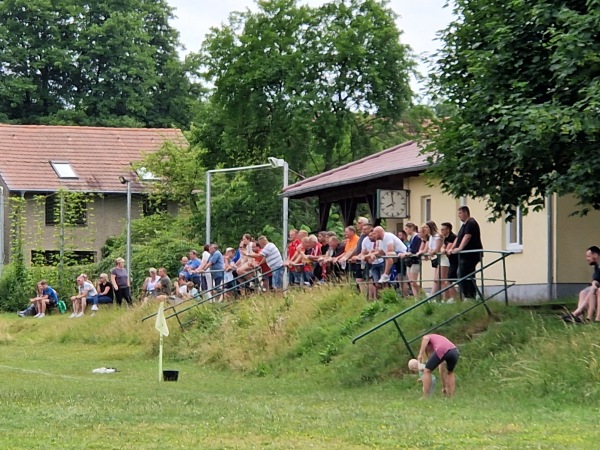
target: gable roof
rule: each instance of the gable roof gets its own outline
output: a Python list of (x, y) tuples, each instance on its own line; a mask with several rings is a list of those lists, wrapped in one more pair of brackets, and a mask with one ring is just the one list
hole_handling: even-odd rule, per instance
[[(166, 140), (181, 145), (188, 145), (180, 129), (107, 128), (97, 127), (19, 125), (0, 124), (0, 177), (10, 191), (45, 192), (55, 192), (61, 187), (76, 191), (107, 193), (122, 193), (127, 189), (119, 182), (119, 177), (123, 176), (131, 180), (132, 192), (142, 192), (146, 190), (131, 167), (131, 163), (142, 159), (143, 154), (158, 150)], [(68, 162), (78, 178), (59, 178), (50, 162)]]
[(282, 196), (299, 198), (314, 195), (319, 191), (329, 188), (358, 183), (391, 175), (422, 171), (428, 167), (427, 156), (421, 154), (422, 149), (421, 145), (413, 141), (409, 141), (382, 151), (315, 176), (310, 177), (293, 184), (283, 190)]

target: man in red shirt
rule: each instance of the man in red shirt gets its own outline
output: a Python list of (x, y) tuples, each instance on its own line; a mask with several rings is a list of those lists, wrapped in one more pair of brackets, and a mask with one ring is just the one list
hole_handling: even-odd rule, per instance
[(293, 229), (289, 231), (289, 236), (288, 240), (289, 242), (287, 252), (287, 259), (292, 259), (296, 252), (297, 247), (300, 243), (300, 239), (297, 239), (297, 235), (298, 231), (295, 229)]
[(426, 397), (430, 396), (430, 388), (432, 380), (432, 371), (439, 366), (443, 389), (443, 394), (449, 397), (453, 396), (455, 389), (455, 382), (454, 369), (458, 361), (460, 354), (458, 350), (454, 344), (444, 336), (436, 334), (428, 334), (423, 337), (417, 360), (421, 363), (425, 362), (426, 355), (429, 355), (425, 367), (423, 375), (423, 396)]
[(298, 247), (301, 247), (302, 239), (308, 236), (308, 233), (304, 230), (290, 230), (289, 234), (289, 238), (291, 241), (288, 247), (288, 253), (287, 251), (288, 258), (283, 265), (289, 268), (289, 284), (294, 284), (298, 285), (303, 283), (303, 274), (302, 265), (296, 265), (295, 263)]

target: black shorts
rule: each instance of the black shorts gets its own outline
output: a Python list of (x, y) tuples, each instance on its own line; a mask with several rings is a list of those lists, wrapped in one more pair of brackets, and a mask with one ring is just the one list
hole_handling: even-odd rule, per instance
[(447, 276), (448, 280), (454, 280), (458, 279), (458, 265), (451, 262), (451, 263), (449, 267), (448, 274)]
[(426, 369), (432, 371), (439, 366), (442, 362), (446, 362), (448, 372), (453, 372), (456, 365), (458, 361), (460, 354), (457, 347), (446, 352), (442, 358), (439, 358), (435, 352), (431, 355), (426, 364)]
[(356, 279), (364, 279), (364, 269), (362, 268), (360, 263), (351, 263), (350, 265), (350, 269), (355, 280)]
[(398, 260), (394, 263), (396, 268), (397, 274), (401, 276), (405, 277), (407, 272), (407, 267), (403, 258), (398, 258)]

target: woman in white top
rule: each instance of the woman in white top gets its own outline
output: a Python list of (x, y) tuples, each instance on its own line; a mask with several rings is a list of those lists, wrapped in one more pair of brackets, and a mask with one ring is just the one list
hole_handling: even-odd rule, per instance
[(431, 295), (433, 295), (439, 291), (441, 285), (439, 265), (440, 261), (438, 254), (441, 250), (443, 243), (443, 239), (439, 232), (436, 224), (432, 221), (429, 221), (422, 225), (423, 236), (426, 236), (426, 240), (422, 238), (423, 240), (419, 254), (428, 255), (431, 261), (434, 270)]
[(439, 232), (438, 228), (435, 222), (429, 221), (424, 225), (429, 228), (431, 236), (428, 243), (429, 253), (434, 271), (432, 293), (433, 294), (437, 292), (441, 289), (441, 276), (440, 267), (441, 263), (440, 254), (443, 244), (443, 238)]
[[(203, 250), (200, 269), (205, 271), (206, 266), (211, 255), (210, 255), (209, 251), (210, 245), (206, 244)], [(202, 274), (205, 281), (202, 286), (202, 288), (204, 291), (213, 289), (212, 276), (210, 272), (206, 272)]]
[(156, 295), (155, 289), (157, 284), (160, 279), (157, 274), (157, 269), (153, 268), (149, 268), (149, 277), (146, 278), (143, 284), (142, 289), (144, 296), (144, 302), (150, 297), (155, 297)]

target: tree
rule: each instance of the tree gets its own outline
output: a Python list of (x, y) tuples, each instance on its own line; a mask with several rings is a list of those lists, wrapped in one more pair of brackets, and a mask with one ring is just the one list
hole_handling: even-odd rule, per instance
[(457, 106), (455, 115), (439, 122), (440, 132), (431, 145), (433, 168), (430, 173), (437, 178), (445, 191), (455, 196), (485, 197), (495, 219), (506, 213), (511, 218), (520, 205), (526, 214), (530, 207), (537, 211), (543, 207), (545, 196), (553, 193), (575, 195), (579, 202), (579, 213), (600, 208), (600, 177), (596, 176), (600, 161), (600, 147), (598, 136), (600, 129), (600, 36), (598, 25), (600, 18), (600, 3), (596, 0), (561, 1), (555, 0), (515, 1), (485, 0), (457, 0), (455, 11), (457, 18), (443, 33), (444, 46), (438, 56), (438, 73), (433, 80), (439, 88), (439, 95)]
[(408, 48), (399, 42), (400, 33), (395, 26), (393, 12), (386, 7), (386, 2), (371, 0), (335, 0), (317, 8), (298, 5), (296, 0), (258, 1), (259, 12), (232, 13), (228, 24), (211, 32), (203, 46), (203, 61), (206, 67), (206, 76), (214, 86), (207, 126), (203, 128), (192, 138), (207, 148), (207, 168), (220, 162), (228, 165), (252, 162), (264, 162), (268, 156), (284, 157), (296, 170), (317, 173), (373, 152), (375, 145), (363, 136), (370, 136), (374, 129), (372, 122), (379, 121), (393, 126), (409, 104), (411, 93), (407, 80), (412, 66)]
[(90, 1), (68, 0), (7, 0), (0, 3), (0, 49), (3, 59), (0, 69), (0, 113), (14, 123), (34, 123), (165, 127), (175, 125), (184, 126), (189, 123), (194, 101), (198, 101), (200, 93), (188, 76), (196, 71), (198, 60), (192, 56), (183, 62), (178, 59), (177, 49), (180, 45), (178, 34), (168, 23), (172, 16), (172, 10), (164, 0), (104, 0)]
[(153, 195), (163, 199), (168, 199), (189, 207), (192, 213), (196, 214), (200, 213), (197, 191), (202, 185), (202, 181), (205, 176), (205, 172), (200, 162), (204, 150), (197, 146), (182, 146), (166, 141), (157, 151), (146, 154), (142, 160), (132, 165), (137, 170), (147, 170), (162, 181), (148, 185), (153, 188)]

